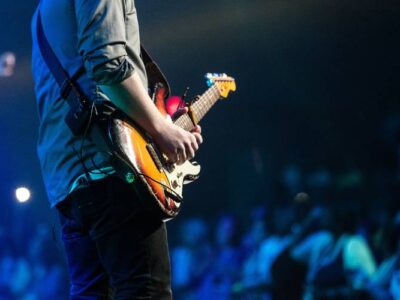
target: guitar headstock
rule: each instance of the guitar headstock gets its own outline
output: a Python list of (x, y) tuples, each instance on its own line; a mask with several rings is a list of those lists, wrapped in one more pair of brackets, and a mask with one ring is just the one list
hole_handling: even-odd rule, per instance
[(220, 95), (223, 98), (227, 98), (230, 92), (236, 90), (236, 86), (235, 79), (224, 74), (208, 73), (207, 75), (206, 73), (207, 85), (210, 87), (214, 85), (218, 88)]

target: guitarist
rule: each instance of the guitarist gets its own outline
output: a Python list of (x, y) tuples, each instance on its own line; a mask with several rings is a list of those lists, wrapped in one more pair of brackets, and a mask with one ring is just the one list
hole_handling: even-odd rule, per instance
[[(189, 132), (166, 121), (156, 108), (148, 94), (148, 82), (145, 67), (141, 56), (139, 30), (134, 0), (42, 0), (32, 19), (32, 35), (33, 39), (32, 62), (40, 124), (37, 150), (44, 180), (51, 206), (58, 210), (71, 284), (70, 293), (71, 299), (128, 299), (171, 299), (170, 266), (165, 225), (157, 218), (146, 214), (140, 207), (140, 198), (127, 183), (115, 175), (107, 154), (95, 145), (91, 131), (79, 136), (73, 134), (64, 120), (70, 108), (67, 102), (61, 95), (61, 90), (39, 45), (38, 30), (39, 11), (43, 31), (55, 55), (69, 76), (75, 78), (78, 85), (92, 101), (99, 103), (110, 101), (142, 127), (151, 137), (171, 162), (180, 164), (194, 156), (202, 140), (200, 126)], [(180, 113), (188, 112), (184, 108)]]

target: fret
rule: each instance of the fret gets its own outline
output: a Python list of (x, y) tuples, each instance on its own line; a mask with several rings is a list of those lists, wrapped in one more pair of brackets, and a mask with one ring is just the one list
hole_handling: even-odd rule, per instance
[(196, 118), (199, 122), (220, 97), (219, 91), (217, 86), (215, 85), (214, 85), (206, 91), (192, 106), (192, 110)]
[[(207, 90), (198, 100), (191, 105), (191, 110), (196, 121), (199, 122), (216, 102), (220, 97), (220, 95), (218, 87), (215, 84)], [(189, 115), (185, 114), (180, 116), (179, 118), (174, 121), (174, 124), (184, 129), (189, 131), (195, 127)]]
[(174, 124), (188, 131), (192, 130), (194, 127), (194, 125), (188, 114), (184, 114), (179, 117), (174, 122)]

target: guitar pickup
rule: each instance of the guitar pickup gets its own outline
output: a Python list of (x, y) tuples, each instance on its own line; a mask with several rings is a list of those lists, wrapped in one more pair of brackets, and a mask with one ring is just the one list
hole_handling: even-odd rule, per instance
[(148, 144), (147, 143), (146, 148), (153, 160), (155, 164), (159, 170), (160, 172), (163, 167), (163, 165), (160, 159), (160, 158), (157, 153), (152, 144)]

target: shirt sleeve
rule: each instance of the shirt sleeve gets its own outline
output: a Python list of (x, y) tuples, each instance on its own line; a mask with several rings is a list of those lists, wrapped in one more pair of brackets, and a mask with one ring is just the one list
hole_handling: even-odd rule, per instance
[(125, 5), (124, 0), (75, 0), (75, 9), (77, 25), (77, 35), (79, 52), (83, 58), (85, 68), (89, 77), (94, 80), (99, 84), (111, 84), (123, 81), (134, 72), (134, 64), (129, 58), (126, 51), (125, 9)]

